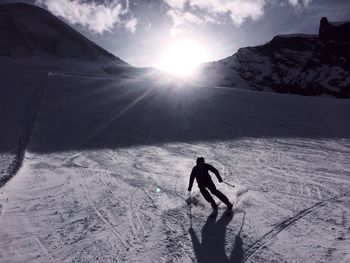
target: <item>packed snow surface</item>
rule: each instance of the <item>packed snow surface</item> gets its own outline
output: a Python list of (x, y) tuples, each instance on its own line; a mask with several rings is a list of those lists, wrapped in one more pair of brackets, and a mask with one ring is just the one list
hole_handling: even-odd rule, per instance
[[(350, 112), (350, 101), (321, 97), (315, 98), (212, 87), (196, 86), (149, 79), (115, 79), (42, 70), (35, 73), (43, 90), (22, 167), (19, 171), (0, 191), (0, 262), (234, 262), (350, 262), (350, 126), (348, 119)], [(202, 156), (219, 170), (226, 183), (219, 184), (213, 175), (218, 188), (234, 203), (233, 213), (228, 215), (222, 202), (217, 216), (210, 217), (211, 209), (195, 186), (190, 196), (187, 190), (189, 176), (197, 156)]]

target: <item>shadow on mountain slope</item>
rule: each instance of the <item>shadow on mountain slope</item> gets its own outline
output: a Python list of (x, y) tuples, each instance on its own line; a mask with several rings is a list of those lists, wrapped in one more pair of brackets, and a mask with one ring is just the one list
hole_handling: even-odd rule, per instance
[(349, 101), (318, 97), (314, 98), (298, 96), (254, 92), (212, 87), (196, 87), (183, 83), (161, 83), (155, 80), (119, 79), (121, 80), (81, 78), (62, 76), (52, 76), (47, 79), (36, 123), (29, 144), (30, 150), (37, 152), (47, 152), (124, 147), (175, 142), (212, 141), (219, 140), (232, 140), (247, 137), (288, 137), (311, 138), (350, 138), (350, 125), (347, 120), (350, 113)]
[(229, 88), (194, 86), (184, 82), (169, 82), (152, 77), (128, 78), (66, 74), (41, 72), (34, 73), (18, 71), (4, 67), (0, 87), (2, 98), (0, 106), (1, 135), (4, 139), (0, 146), (0, 152), (15, 152), (19, 141), (25, 146), (29, 140), (29, 150), (36, 152), (49, 152), (126, 147), (141, 145), (152, 145), (165, 143), (233, 140), (247, 137), (260, 138), (264, 137), (285, 138), (328, 138), (333, 139), (350, 137), (350, 124), (347, 119), (350, 114), (350, 101), (324, 97), (308, 97), (258, 92)]

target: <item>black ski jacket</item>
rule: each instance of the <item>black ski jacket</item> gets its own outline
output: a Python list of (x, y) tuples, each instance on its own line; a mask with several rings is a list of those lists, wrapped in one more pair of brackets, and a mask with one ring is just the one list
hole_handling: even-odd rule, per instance
[(201, 167), (197, 165), (193, 168), (190, 177), (189, 186), (188, 190), (191, 191), (195, 177), (199, 187), (199, 188), (208, 186), (209, 184), (213, 183), (208, 171), (210, 171), (215, 174), (219, 181), (220, 182), (222, 182), (222, 179), (217, 169), (212, 166), (212, 165), (205, 163), (201, 166)]

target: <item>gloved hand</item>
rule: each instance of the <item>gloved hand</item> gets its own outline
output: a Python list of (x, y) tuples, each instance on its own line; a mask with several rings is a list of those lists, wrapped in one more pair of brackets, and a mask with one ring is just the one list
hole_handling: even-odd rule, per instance
[(191, 188), (188, 188), (189, 193), (191, 190)]
[(222, 183), (224, 181), (221, 179), (219, 179), (219, 182)]

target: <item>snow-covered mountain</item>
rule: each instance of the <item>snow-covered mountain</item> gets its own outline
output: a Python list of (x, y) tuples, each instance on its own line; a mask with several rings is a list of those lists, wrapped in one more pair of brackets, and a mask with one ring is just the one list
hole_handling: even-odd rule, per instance
[(350, 23), (346, 22), (342, 23), (329, 23), (327, 18), (322, 18), (321, 22), (319, 35), (307, 35), (303, 34), (285, 35), (280, 35), (275, 37), (269, 42), (261, 46), (241, 48), (237, 53), (230, 57), (217, 61), (202, 65), (202, 72), (201, 81), (212, 85), (229, 86), (265, 91), (273, 91), (283, 93), (289, 93), (307, 95), (316, 95), (327, 94), (339, 97), (350, 97), (350, 75), (349, 71), (350, 67)]
[(66, 57), (73, 57), (93, 60), (102, 57), (115, 60), (122, 64), (126, 63), (95, 44), (60, 20), (49, 12), (39, 7), (22, 3), (6, 4), (0, 5), (0, 55), (14, 57), (27, 57), (38, 56), (45, 57), (49, 56)]
[(33, 5), (22, 3), (0, 4), (0, 60), (4, 63), (11, 63), (16, 59), (16, 64), (28, 69), (53, 70), (61, 72), (78, 72), (82, 73), (128, 75), (142, 71), (142, 69), (138, 69), (131, 66), (127, 63), (94, 43), (52, 14), (46, 10)]

